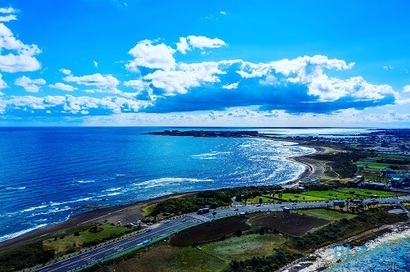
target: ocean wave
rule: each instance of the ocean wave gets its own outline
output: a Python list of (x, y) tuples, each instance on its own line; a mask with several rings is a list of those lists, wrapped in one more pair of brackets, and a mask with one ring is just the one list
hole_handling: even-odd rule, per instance
[(38, 229), (42, 228), (47, 226), (47, 224), (40, 224), (31, 228), (20, 231), (13, 233), (2, 236), (0, 236), (0, 242), (2, 242), (20, 236), (24, 234), (32, 231)]
[(221, 152), (223, 151), (214, 151), (214, 152), (198, 154), (196, 155), (191, 155), (191, 157), (195, 159), (210, 160), (216, 159), (221, 155), (227, 155), (231, 153), (232, 152), (227, 151)]
[(47, 215), (58, 213), (71, 210), (71, 208), (72, 207), (66, 206), (62, 208), (56, 208), (48, 209), (48, 210), (43, 212), (33, 213), (30, 216), (26, 216), (30, 218), (38, 216)]
[(24, 190), (27, 188), (25, 186), (15, 187), (10, 186), (6, 186), (5, 189), (8, 190)]
[(35, 210), (42, 209), (48, 207), (48, 205), (39, 205), (41, 206), (36, 206), (25, 209), (21, 211), (21, 213), (30, 212)]
[(115, 192), (107, 194), (107, 196), (113, 196), (120, 195), (123, 193), (121, 192)]
[(75, 183), (84, 184), (94, 183), (96, 181), (94, 180), (76, 180)]
[(188, 178), (168, 177), (164, 178), (162, 178), (149, 180), (139, 183), (134, 183), (133, 185), (135, 186), (147, 188), (159, 187), (173, 185), (180, 185), (186, 183), (210, 182), (212, 182), (215, 180), (211, 179), (206, 179)]
[(86, 198), (81, 198), (73, 200), (60, 202), (56, 202), (50, 201), (50, 206), (58, 206), (63, 205), (76, 203), (81, 202), (88, 201), (93, 199), (93, 197), (84, 197)]
[(118, 187), (114, 188), (110, 188), (103, 191), (104, 192), (114, 192), (122, 190), (122, 188), (121, 187)]

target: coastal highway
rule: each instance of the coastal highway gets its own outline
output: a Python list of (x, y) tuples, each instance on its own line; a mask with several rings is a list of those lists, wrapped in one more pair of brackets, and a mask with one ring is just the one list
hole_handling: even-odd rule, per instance
[[(80, 270), (88, 265), (111, 258), (148, 245), (154, 242), (165, 238), (173, 234), (188, 228), (210, 221), (233, 216), (237, 216), (242, 212), (248, 213), (276, 211), (282, 211), (285, 206), (291, 209), (306, 209), (330, 207), (334, 205), (334, 201), (323, 201), (321, 202), (301, 202), (278, 204), (248, 205), (247, 206), (239, 205), (235, 207), (224, 207), (213, 210), (209, 213), (201, 215), (194, 213), (187, 214), (177, 218), (160, 222), (153, 225), (140, 232), (126, 236), (114, 241), (94, 247), (80, 254), (74, 256), (70, 258), (55, 262), (39, 269), (37, 271), (47, 272), (56, 271), (61, 272), (75, 270)], [(364, 204), (368, 204), (375, 201), (386, 204), (397, 204), (403, 201), (410, 201), (410, 196), (400, 196), (402, 197), (380, 198), (376, 199), (372, 198), (364, 200)]]

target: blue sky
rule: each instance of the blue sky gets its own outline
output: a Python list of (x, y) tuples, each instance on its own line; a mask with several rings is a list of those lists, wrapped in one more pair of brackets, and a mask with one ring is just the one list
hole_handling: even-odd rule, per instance
[(410, 126), (410, 44), (410, 2), (405, 0), (387, 1), (307, 1), (300, 0), (282, 1), (208, 0), (204, 1), (92, 0), (67, 1), (63, 0), (0, 0), (0, 126), (74, 125), (85, 126), (127, 126), (150, 125), (181, 126), (353, 126), (406, 127)]

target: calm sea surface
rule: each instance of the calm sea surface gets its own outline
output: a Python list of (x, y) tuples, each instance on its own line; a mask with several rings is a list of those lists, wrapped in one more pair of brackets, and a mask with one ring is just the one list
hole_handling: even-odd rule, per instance
[(312, 149), (270, 140), (254, 139), (177, 137), (146, 135), (141, 133), (152, 131), (160, 131), (165, 128), (0, 128), (0, 242), (23, 234), (27, 232), (66, 220), (75, 215), (100, 207), (125, 204), (173, 193), (227, 187), (275, 184), (295, 179), (304, 170), (302, 166), (286, 160), (286, 158), (311, 153)]

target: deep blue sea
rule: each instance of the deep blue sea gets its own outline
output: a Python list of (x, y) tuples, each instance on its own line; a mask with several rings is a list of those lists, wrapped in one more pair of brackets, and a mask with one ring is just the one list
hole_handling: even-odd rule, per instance
[(0, 242), (23, 234), (29, 231), (67, 220), (77, 214), (89, 211), (97, 206), (102, 207), (125, 204), (173, 193), (228, 187), (273, 184), (284, 182), (294, 179), (304, 171), (304, 167), (285, 158), (311, 153), (313, 149), (270, 140), (239, 138), (201, 138), (146, 135), (142, 133), (150, 131), (161, 131), (165, 128), (0, 128)]

